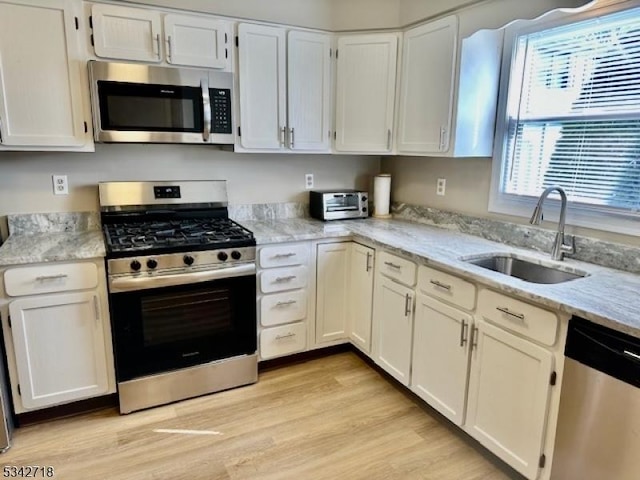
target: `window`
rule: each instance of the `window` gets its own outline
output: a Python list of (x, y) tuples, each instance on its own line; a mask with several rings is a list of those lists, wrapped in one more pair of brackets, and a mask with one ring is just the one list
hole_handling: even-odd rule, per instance
[(593, 17), (532, 31), (511, 33), (513, 52), (506, 89), (501, 100), (501, 122), (497, 131), (504, 140), (496, 150), (490, 211), (520, 215), (531, 215), (531, 207), (545, 187), (558, 184), (564, 188), (571, 203), (568, 212), (570, 222), (574, 224), (640, 235), (640, 8)]

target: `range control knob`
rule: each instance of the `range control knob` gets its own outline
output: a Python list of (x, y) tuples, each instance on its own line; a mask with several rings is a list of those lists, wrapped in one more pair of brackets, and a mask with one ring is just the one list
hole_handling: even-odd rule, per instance
[(222, 251), (218, 253), (217, 258), (221, 261), (225, 261), (228, 259), (228, 255), (226, 252)]
[(188, 266), (190, 266), (194, 263), (194, 259), (193, 257), (189, 255), (185, 255), (183, 258), (183, 262)]
[(130, 268), (135, 271), (139, 271), (141, 267), (141, 263), (137, 260), (133, 260), (130, 264)]
[(232, 259), (237, 260), (239, 260), (242, 256), (241, 252), (234, 250), (231, 254)]
[(146, 264), (149, 269), (153, 269), (157, 267), (158, 263), (155, 259), (149, 259), (146, 263)]

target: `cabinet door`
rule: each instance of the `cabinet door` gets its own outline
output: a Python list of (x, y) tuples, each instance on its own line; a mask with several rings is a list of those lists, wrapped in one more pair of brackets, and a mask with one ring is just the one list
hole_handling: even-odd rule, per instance
[(16, 300), (10, 303), (11, 330), (15, 353), (22, 403), (26, 409), (35, 409), (94, 396), (108, 392), (108, 379), (105, 340), (98, 295), (92, 292), (38, 296)]
[(34, 0), (18, 4), (0, 2), (0, 144), (9, 146), (78, 147), (87, 143), (87, 135), (84, 130), (82, 91), (88, 87), (81, 82), (81, 68), (87, 68), (78, 61), (78, 32), (75, 28), (72, 4), (66, 0)]
[(226, 23), (218, 20), (181, 15), (169, 14), (164, 17), (164, 30), (167, 53), (167, 62), (171, 64), (222, 69), (226, 68), (229, 54), (226, 44), (229, 40), (229, 36)]
[(331, 67), (330, 54), (331, 40), (329, 35), (323, 34), (292, 31), (288, 33), (288, 107), (289, 147), (294, 150), (328, 151), (330, 147), (330, 96), (331, 78), (330, 73)]
[(550, 392), (550, 377), (553, 366), (553, 358), (551, 352), (485, 322), (479, 320), (471, 342), (478, 347), (472, 350), (471, 370), (466, 424), (465, 430), (487, 448), (527, 478), (537, 478), (539, 460), (542, 450)]
[(374, 323), (376, 327), (374, 339), (376, 343), (375, 354), (375, 360), (385, 370), (404, 385), (409, 386), (410, 373), (412, 338), (413, 308), (413, 290), (400, 285), (385, 277), (379, 275), (376, 280), (376, 293), (374, 302)]
[(398, 152), (423, 153), (444, 152), (448, 150), (451, 123), (455, 70), (457, 33), (457, 16), (450, 16), (445, 18), (413, 29), (406, 32), (404, 38), (398, 133)]
[(353, 343), (366, 353), (370, 352), (371, 337), (373, 293), (374, 249), (352, 242), (351, 249), (351, 254), (349, 270), (350, 274), (348, 302), (348, 315), (349, 335)]
[(239, 78), (240, 100), (241, 143), (244, 148), (281, 150), (285, 145), (286, 113), (286, 50), (285, 46), (286, 38), (284, 29), (257, 25), (240, 24), (238, 28), (239, 38)]
[(94, 47), (95, 53), (98, 57), (151, 62), (160, 62), (161, 58), (161, 18), (160, 13), (150, 10), (97, 4), (92, 7), (92, 16)]
[(397, 51), (397, 36), (390, 34), (371, 34), (340, 37), (338, 41), (336, 123), (337, 135), (335, 147), (337, 151), (390, 152), (392, 148)]
[(338, 243), (334, 244), (318, 245), (317, 249), (316, 326), (316, 343), (330, 342), (347, 338), (347, 312), (348, 290), (349, 243)]
[(426, 296), (418, 295), (416, 301), (411, 386), (412, 390), (438, 411), (454, 423), (461, 426), (464, 422), (464, 414), (469, 363), (469, 344), (468, 339), (473, 317)]

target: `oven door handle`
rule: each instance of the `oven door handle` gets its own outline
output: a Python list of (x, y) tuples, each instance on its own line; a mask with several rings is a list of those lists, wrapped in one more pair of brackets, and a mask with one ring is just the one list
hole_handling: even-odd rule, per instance
[(255, 263), (213, 270), (186, 273), (151, 276), (125, 277), (109, 278), (109, 289), (110, 293), (118, 293), (157, 288), (203, 282), (234, 277), (254, 275), (256, 271)]

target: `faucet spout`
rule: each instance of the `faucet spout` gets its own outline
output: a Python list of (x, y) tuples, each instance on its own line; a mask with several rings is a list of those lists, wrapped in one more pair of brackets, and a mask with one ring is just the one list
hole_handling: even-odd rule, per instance
[(567, 198), (566, 194), (561, 186), (552, 186), (545, 189), (540, 196), (529, 223), (533, 225), (539, 225), (543, 217), (543, 205), (545, 200), (552, 191), (557, 191), (561, 198), (561, 208), (557, 231), (551, 255), (554, 260), (563, 260), (564, 254), (571, 254), (575, 253), (575, 244), (574, 237), (564, 233), (566, 220)]

